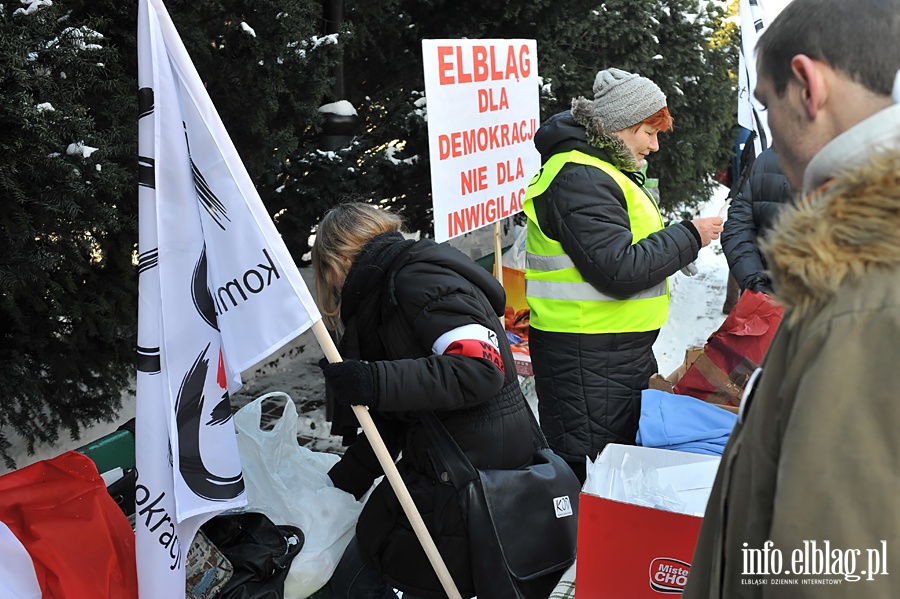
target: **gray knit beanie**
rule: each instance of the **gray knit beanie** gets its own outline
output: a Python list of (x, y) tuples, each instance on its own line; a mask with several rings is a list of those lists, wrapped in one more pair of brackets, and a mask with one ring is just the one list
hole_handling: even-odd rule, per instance
[(610, 131), (620, 131), (641, 122), (666, 106), (666, 97), (658, 86), (650, 79), (615, 68), (598, 71), (593, 85), (594, 99), (592, 103), (595, 113)]

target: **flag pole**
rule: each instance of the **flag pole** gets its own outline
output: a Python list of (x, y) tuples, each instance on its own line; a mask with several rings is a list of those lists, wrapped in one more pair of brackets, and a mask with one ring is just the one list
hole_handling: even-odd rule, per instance
[[(445, 591), (450, 599), (462, 599), (460, 594), (423, 520), (414, 503), (408, 490), (367, 409), (363, 406), (351, 406), (386, 476), (396, 495)], [(327, 359), (331, 363), (343, 361), (322, 320), (318, 320), (312, 325), (312, 330)]]

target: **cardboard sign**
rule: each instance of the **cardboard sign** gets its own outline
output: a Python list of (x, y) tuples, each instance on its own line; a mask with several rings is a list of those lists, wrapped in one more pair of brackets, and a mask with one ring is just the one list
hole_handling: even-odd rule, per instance
[(532, 40), (423, 40), (424, 77), (426, 90), (435, 238), (441, 242), (493, 223), (521, 211), (527, 185), (540, 166), (540, 157), (531, 140), (539, 126), (539, 81), (537, 73), (536, 41)]

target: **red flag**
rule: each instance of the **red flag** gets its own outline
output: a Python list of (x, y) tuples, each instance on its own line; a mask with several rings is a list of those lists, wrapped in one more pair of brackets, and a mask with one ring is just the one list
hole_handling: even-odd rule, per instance
[(44, 598), (133, 599), (137, 597), (137, 583), (134, 533), (125, 515), (107, 492), (105, 484), (92, 460), (81, 453), (70, 451), (52, 459), (42, 461), (0, 477), (0, 520), (14, 536), (0, 535), (0, 555), (8, 556), (22, 548), (30, 555), (33, 572), (29, 572), (22, 562), (4, 559), (0, 567), (0, 596), (22, 597), (15, 589), (28, 588), (29, 581), (36, 579)]

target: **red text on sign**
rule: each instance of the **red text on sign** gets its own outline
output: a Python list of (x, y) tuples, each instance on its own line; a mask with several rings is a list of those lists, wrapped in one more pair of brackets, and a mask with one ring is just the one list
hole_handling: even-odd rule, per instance
[(502, 184), (513, 181), (524, 176), (524, 169), (521, 157), (519, 157), (514, 168), (509, 160), (497, 163), (497, 183)]
[(480, 191), (487, 188), (487, 167), (484, 166), (468, 170), (460, 173), (461, 179), (461, 194), (466, 195), (475, 191)]
[(531, 60), (529, 47), (524, 44), (518, 47), (507, 46), (505, 61), (502, 56), (497, 56), (497, 47), (476, 45), (471, 47), (453, 46), (437, 46), (440, 85), (504, 80), (511, 79), (527, 78), (531, 71)]
[(521, 211), (526, 189), (521, 188), (517, 191), (513, 191), (509, 195), (489, 199), (481, 203), (452, 212), (448, 214), (448, 231), (450, 238), (492, 223), (496, 221)]
[(499, 97), (495, 102), (494, 90), (490, 89), (478, 89), (478, 108), (480, 113), (491, 111), (496, 111), (510, 108), (505, 88), (500, 88)]
[(478, 128), (438, 135), (439, 160), (455, 158), (478, 152), (495, 149), (530, 141), (537, 129), (537, 118), (515, 122)]

